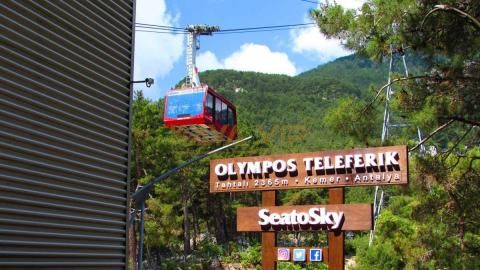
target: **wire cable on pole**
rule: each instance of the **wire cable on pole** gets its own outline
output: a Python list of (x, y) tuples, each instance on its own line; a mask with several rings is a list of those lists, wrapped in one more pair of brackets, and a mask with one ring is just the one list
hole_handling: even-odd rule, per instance
[(147, 26), (159, 28), (174, 29), (186, 31), (186, 29), (184, 28), (170, 26), (166, 26), (151, 24), (139, 23), (135, 23), (137, 27), (138, 26), (142, 27)]
[(180, 32), (185, 33), (188, 32), (184, 29), (182, 30), (166, 28), (162, 28), (151, 26), (137, 26), (137, 28), (146, 29), (158, 30), (162, 30), (174, 32)]
[(307, 0), (299, 0), (301, 1), (309, 3), (318, 4), (319, 4), (319, 2)]
[[(235, 34), (257, 32), (267, 32), (298, 29), (314, 27), (317, 25), (314, 23), (300, 23), (302, 24), (297, 24), (275, 25), (267, 26), (251, 27), (239, 28), (225, 29), (217, 31), (216, 34)], [(188, 29), (176, 27), (160, 25), (148, 24), (140, 23), (136, 23), (136, 31), (139, 32), (155, 33), (166, 34), (185, 34), (189, 32)]]
[(311, 25), (315, 25), (315, 23), (303, 23), (301, 24), (291, 24), (283, 25), (267, 26), (255, 27), (243, 28), (229, 29), (225, 29), (219, 31), (221, 32), (240, 31), (247, 30), (266, 29), (287, 28), (291, 27), (306, 26)]
[(187, 33), (188, 32), (178, 32), (166, 31), (162, 31), (146, 30), (134, 30), (137, 32), (153, 33), (162, 34), (166, 34), (179, 35), (183, 35)]
[(292, 27), (278, 28), (264, 29), (250, 30), (232, 31), (224, 32), (226, 31), (220, 31), (215, 34), (237, 34), (244, 33), (263, 32), (270, 32), (286, 30), (302, 29), (314, 27), (312, 26), (305, 26), (301, 27)]

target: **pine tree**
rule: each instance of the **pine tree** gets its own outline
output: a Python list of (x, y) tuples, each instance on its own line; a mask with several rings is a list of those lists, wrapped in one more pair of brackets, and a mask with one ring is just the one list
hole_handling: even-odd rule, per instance
[[(394, 110), (401, 111), (406, 122), (411, 123), (411, 129), (387, 143), (411, 143), (412, 167), (416, 169), (411, 175), (413, 179), (409, 193), (414, 195), (414, 202), (403, 202), (402, 210), (409, 207), (422, 214), (413, 212), (393, 213), (390, 207), (380, 220), (380, 239), (374, 247), (361, 253), (360, 268), (410, 268), (415, 269), (430, 268), (469, 269), (478, 268), (480, 264), (478, 247), (480, 216), (478, 209), (480, 201), (476, 193), (480, 188), (480, 22), (480, 2), (471, 0), (455, 1), (443, 1), (442, 6), (431, 0), (398, 0), (392, 1), (372, 0), (367, 2), (358, 10), (348, 10), (334, 3), (326, 3), (310, 13), (319, 26), (320, 31), (328, 37), (343, 39), (345, 47), (382, 62), (389, 53), (414, 55), (421, 58), (428, 64), (426, 72), (405, 77), (397, 75), (393, 82), (396, 90), (392, 104)], [(431, 134), (425, 138), (429, 145), (436, 146), (437, 151), (422, 155), (418, 153), (418, 145), (409, 139), (417, 126)], [(368, 117), (374, 113), (376, 102), (371, 102), (357, 117), (344, 113), (342, 117), (348, 117), (352, 120)], [(403, 221), (405, 214), (412, 219), (414, 226)], [(380, 265), (370, 258), (381, 257), (385, 259)], [(383, 87), (374, 92), (375, 98), (387, 87)], [(392, 252), (398, 255), (390, 256), (387, 252)], [(392, 229), (397, 233), (391, 234)]]

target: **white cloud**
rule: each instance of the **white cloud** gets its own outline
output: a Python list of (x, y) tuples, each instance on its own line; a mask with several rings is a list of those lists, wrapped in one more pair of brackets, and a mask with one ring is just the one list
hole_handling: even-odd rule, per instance
[[(344, 8), (353, 9), (357, 9), (361, 7), (366, 1), (367, 0), (335, 0), (336, 3), (344, 7)], [(317, 2), (324, 3), (331, 3), (331, 4), (335, 1), (331, 0), (322, 0)]]
[[(134, 80), (141, 80), (147, 77), (153, 77), (157, 81), (167, 75), (173, 68), (175, 63), (181, 59), (184, 47), (183, 48), (184, 35), (165, 34), (140, 32), (138, 30), (135, 34), (135, 47)], [(179, 14), (174, 16), (168, 13), (166, 5), (164, 0), (138, 0), (136, 11), (136, 22), (140, 23), (170, 26), (174, 26), (178, 20)], [(153, 29), (144, 29), (148, 31)]]
[(319, 32), (318, 28), (312, 27), (313, 28), (299, 29), (293, 30), (290, 32), (292, 39), (292, 50), (297, 53), (310, 55), (318, 59), (322, 63), (336, 59), (336, 58), (344, 56), (352, 53), (342, 47), (340, 40), (334, 39), (327, 39), (324, 35)]
[[(309, 55), (315, 57), (321, 64), (352, 53), (351, 51), (347, 50), (341, 45), (341, 41), (337, 39), (328, 39), (319, 31), (317, 27), (308, 28), (291, 30), (290, 33), (292, 41), (292, 50), (297, 53)], [(348, 9), (359, 9), (367, 0), (335, 0), (336, 3)], [(309, 23), (313, 21), (310, 18), (305, 18), (304, 22)], [(328, 2), (333, 3), (333, 0), (324, 0), (323, 3)]]
[(278, 52), (272, 52), (268, 46), (250, 43), (242, 45), (239, 51), (235, 52), (224, 60), (224, 64), (226, 68), (249, 71), (254, 71), (266, 73), (294, 75), (296, 74), (296, 69), (293, 63), (291, 62), (286, 53)]
[(200, 54), (197, 59), (197, 64), (200, 70), (215, 69), (223, 68), (224, 69), (231, 69), (243, 71), (252, 71), (273, 74), (284, 74), (292, 76), (296, 74), (297, 70), (293, 62), (289, 58), (287, 54), (282, 52), (272, 52), (268, 46), (251, 43), (246, 43), (241, 46), (239, 50), (235, 52), (221, 61), (210, 51)]
[(361, 7), (366, 1), (364, 0), (336, 0), (336, 2), (340, 5), (341, 5), (346, 8), (353, 9), (357, 9)]
[(218, 59), (215, 54), (210, 51), (206, 51), (203, 53), (201, 53), (197, 56), (196, 63), (199, 68), (200, 71), (205, 70), (224, 69), (223, 65)]

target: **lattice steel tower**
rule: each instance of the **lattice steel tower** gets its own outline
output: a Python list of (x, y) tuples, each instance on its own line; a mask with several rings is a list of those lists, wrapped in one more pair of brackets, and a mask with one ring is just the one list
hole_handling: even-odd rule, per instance
[[(408, 126), (408, 123), (395, 123), (392, 118), (392, 113), (390, 109), (390, 102), (394, 94), (394, 91), (392, 82), (393, 70), (395, 66), (395, 61), (400, 57), (403, 64), (404, 74), (407, 78), (409, 75), (408, 69), (407, 67), (405, 57), (405, 52), (402, 46), (396, 47), (393, 43), (390, 47), (390, 56), (388, 77), (387, 86), (385, 97), (384, 113), (383, 118), (381, 141), (382, 145), (383, 145), (390, 135), (390, 128), (399, 128)], [(376, 186), (375, 189), (373, 215), (374, 213), (374, 225), (376, 225), (376, 222), (380, 214), (383, 204), (385, 197), (384, 191), (382, 187)], [(369, 246), (373, 243), (374, 233), (375, 226), (374, 229), (370, 231)], [(422, 135), (420, 130), (417, 126), (417, 130), (418, 140), (421, 141), (422, 139)], [(425, 152), (425, 147), (421, 144), (421, 152)], [(393, 24), (394, 32), (397, 27)]]

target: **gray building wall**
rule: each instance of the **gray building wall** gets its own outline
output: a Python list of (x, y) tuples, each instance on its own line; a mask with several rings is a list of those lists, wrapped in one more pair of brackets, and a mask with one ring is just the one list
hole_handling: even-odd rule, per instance
[(20, 1), (6, 0), (0, 2), (0, 245), (0, 269), (40, 268), (51, 269), (126, 269), (127, 237), (126, 233), (129, 169), (130, 113), (133, 48), (134, 0), (110, 1), (103, 0), (93, 1)]

